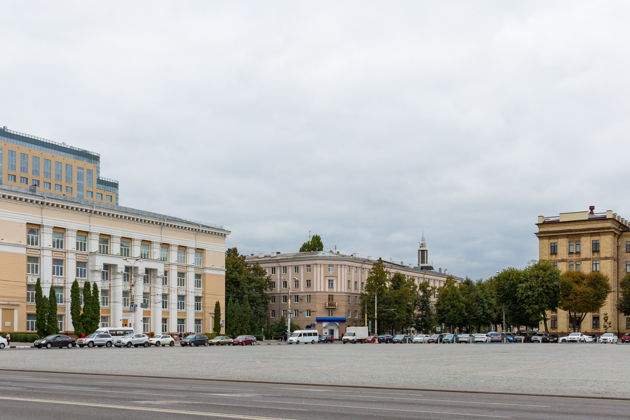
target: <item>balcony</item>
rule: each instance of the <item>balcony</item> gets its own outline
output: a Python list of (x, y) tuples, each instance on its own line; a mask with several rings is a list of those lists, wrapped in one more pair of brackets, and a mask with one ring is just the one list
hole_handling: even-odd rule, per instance
[(336, 309), (337, 307), (337, 302), (335, 301), (327, 301), (325, 304), (325, 308), (328, 309)]

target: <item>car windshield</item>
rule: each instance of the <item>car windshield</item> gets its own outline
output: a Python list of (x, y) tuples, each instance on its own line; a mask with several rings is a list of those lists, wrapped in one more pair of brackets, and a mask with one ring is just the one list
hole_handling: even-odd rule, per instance
[(188, 339), (192, 339), (196, 337), (196, 335), (192, 334), (190, 335), (189, 335), (185, 338)]
[(580, 336), (581, 333), (570, 333), (570, 336)]
[(611, 337), (614, 335), (611, 333), (607, 333), (603, 334), (603, 337)]
[(92, 338), (96, 337), (96, 333), (91, 333), (93, 334), (89, 334), (86, 338)]
[(58, 336), (56, 335), (48, 335), (50, 336), (46, 336), (45, 339), (48, 340), (52, 339)]
[(486, 335), (484, 334), (475, 334), (475, 337), (483, 337)]
[(300, 333), (294, 332), (291, 334), (291, 337), (299, 337), (300, 335)]

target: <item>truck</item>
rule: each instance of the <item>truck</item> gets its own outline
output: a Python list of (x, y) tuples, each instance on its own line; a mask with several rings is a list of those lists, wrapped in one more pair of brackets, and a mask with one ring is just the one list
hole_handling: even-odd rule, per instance
[(368, 326), (351, 326), (347, 327), (346, 331), (342, 338), (342, 344), (349, 343), (364, 343), (368, 337)]

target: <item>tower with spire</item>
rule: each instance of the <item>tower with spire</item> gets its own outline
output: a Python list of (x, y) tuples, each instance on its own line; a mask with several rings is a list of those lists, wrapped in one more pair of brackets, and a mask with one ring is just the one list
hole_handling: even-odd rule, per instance
[(433, 270), (433, 267), (429, 263), (428, 255), (429, 257), (428, 248), (423, 232), (421, 240), (418, 251), (418, 267), (422, 270)]

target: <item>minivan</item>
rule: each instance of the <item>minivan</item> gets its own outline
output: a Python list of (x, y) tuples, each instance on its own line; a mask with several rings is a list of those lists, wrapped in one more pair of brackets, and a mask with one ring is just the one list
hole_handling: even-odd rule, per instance
[(313, 344), (318, 342), (318, 332), (315, 330), (295, 330), (288, 339), (287, 342), (289, 344), (296, 343), (294, 344), (305, 343), (311, 343)]

